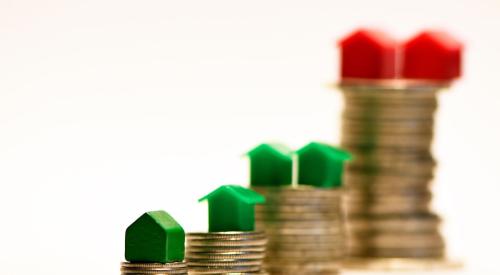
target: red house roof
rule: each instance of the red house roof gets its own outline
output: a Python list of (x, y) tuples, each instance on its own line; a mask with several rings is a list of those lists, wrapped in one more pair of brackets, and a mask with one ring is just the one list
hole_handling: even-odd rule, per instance
[(447, 33), (438, 31), (424, 31), (411, 38), (403, 44), (403, 60), (402, 75), (404, 78), (415, 79), (441, 80), (451, 80), (457, 78), (461, 75), (461, 60), (462, 44)]
[(341, 66), (340, 70), (341, 78), (387, 79), (395, 78), (397, 74), (396, 65), (396, 54), (397, 42), (388, 35), (378, 30), (359, 29), (338, 42), (341, 50)]

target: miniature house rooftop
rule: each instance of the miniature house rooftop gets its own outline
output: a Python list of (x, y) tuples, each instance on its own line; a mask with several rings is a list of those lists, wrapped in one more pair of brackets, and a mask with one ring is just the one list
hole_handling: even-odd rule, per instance
[(338, 187), (342, 185), (342, 178), (344, 167), (344, 163), (352, 159), (351, 154), (346, 151), (324, 143), (312, 142), (297, 151), (299, 161), (298, 166), (298, 178), (299, 184), (316, 186), (317, 187), (326, 187), (324, 188)]
[(125, 257), (128, 262), (144, 262), (161, 263), (183, 261), (184, 257), (184, 251), (185, 233), (182, 227), (165, 211), (160, 210), (147, 212), (141, 216), (127, 228), (125, 239)]
[(200, 201), (208, 200), (209, 224), (209, 231), (212, 232), (239, 231), (253, 231), (255, 226), (255, 204), (264, 203), (265, 199), (262, 195), (252, 190), (240, 186), (232, 185), (223, 185), (199, 200)]
[(276, 143), (263, 143), (254, 148), (250, 151), (247, 154), (250, 160), (250, 186), (274, 186), (291, 185), (292, 181), (293, 157), (293, 151), (285, 145)]
[(222, 198), (226, 199), (227, 198), (231, 198), (236, 201), (246, 204), (252, 205), (265, 202), (265, 198), (258, 193), (252, 190), (236, 185), (223, 185), (218, 188), (207, 195), (199, 199), (200, 202), (206, 200), (210, 201), (215, 200)]
[(272, 154), (278, 158), (289, 159), (293, 153), (294, 152), (290, 148), (283, 144), (279, 143), (262, 143), (251, 150), (246, 154), (250, 156), (250, 157), (262, 155), (260, 154)]
[(448, 81), (458, 78), (461, 74), (461, 57), (463, 45), (457, 40), (450, 35), (442, 31), (424, 31), (409, 39), (403, 45), (403, 65), (402, 74), (404, 78), (413, 79), (422, 79)]
[(340, 74), (342, 79), (348, 79), (352, 78), (359, 79), (391, 79), (397, 77), (396, 58), (398, 42), (382, 31), (370, 29), (358, 29), (339, 41), (341, 65)]

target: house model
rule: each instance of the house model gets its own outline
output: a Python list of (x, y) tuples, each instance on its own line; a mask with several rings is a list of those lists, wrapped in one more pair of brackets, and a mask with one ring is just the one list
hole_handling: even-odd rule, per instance
[(354, 80), (358, 82), (363, 79), (367, 80), (380, 79), (405, 79), (418, 80), (449, 81), (461, 76), (461, 58), (463, 46), (460, 42), (445, 32), (437, 31), (423, 31), (403, 43), (399, 42), (383, 32), (371, 29), (359, 29), (339, 41), (341, 63), (340, 68), (341, 79), (345, 82), (345, 80)]
[(361, 29), (356, 31), (339, 41), (341, 65), (340, 72), (342, 79), (391, 79), (397, 77), (396, 58), (398, 43), (388, 35), (380, 31), (376, 30)]
[(142, 262), (161, 263), (183, 261), (184, 257), (184, 253), (185, 233), (183, 229), (167, 212), (161, 210), (148, 212), (142, 215), (126, 229), (125, 244), (125, 257), (128, 262)]
[(208, 200), (209, 224), (209, 232), (242, 231), (253, 231), (255, 226), (255, 204), (264, 203), (265, 199), (262, 195), (252, 190), (240, 186), (232, 185), (225, 185), (218, 188), (198, 201)]
[(317, 187), (329, 188), (334, 187), (338, 187), (342, 185), (342, 178), (345, 162), (352, 159), (352, 157), (348, 152), (326, 144), (316, 142), (312, 142), (297, 151), (298, 159), (298, 183), (304, 185), (311, 185)]
[(264, 143), (254, 148), (250, 151), (247, 154), (250, 160), (250, 186), (276, 186), (291, 185), (292, 179), (293, 159), (292, 161), (293, 151), (284, 145), (280, 144), (270, 144)]
[(444, 81), (458, 78), (461, 73), (461, 52), (463, 47), (460, 42), (446, 33), (437, 31), (424, 31), (411, 38), (403, 44), (403, 66), (402, 73), (404, 78), (411, 79), (444, 80)]

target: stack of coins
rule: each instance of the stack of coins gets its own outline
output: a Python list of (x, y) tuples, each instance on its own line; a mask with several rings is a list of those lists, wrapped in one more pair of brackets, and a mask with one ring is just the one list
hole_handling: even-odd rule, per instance
[(263, 260), (265, 256), (267, 240), (266, 235), (262, 232), (252, 232), (221, 232), (199, 233), (190, 233), (186, 236), (187, 240), (186, 258), (190, 274), (267, 274), (263, 269)]
[(265, 231), (269, 238), (265, 263), (266, 270), (271, 274), (337, 274), (339, 269), (339, 263), (345, 252), (344, 237), (343, 216), (340, 190), (328, 188), (323, 189), (305, 186), (297, 187), (251, 187), (266, 197), (266, 204), (256, 206), (256, 228)]
[(349, 234), (348, 241), (351, 256), (360, 257), (438, 258), (444, 256), (444, 242), (439, 231), (440, 220), (431, 210), (430, 206), (432, 195), (430, 189), (434, 168), (436, 164), (431, 152), (431, 145), (433, 137), (434, 113), (437, 107), (436, 87), (428, 86), (415, 86), (375, 85), (367, 86), (342, 86), (345, 102), (345, 107), (342, 119), (342, 146), (354, 154), (354, 161), (348, 165), (344, 180), (348, 191), (347, 204)]
[(135, 263), (123, 262), (121, 265), (121, 275), (137, 275), (144, 274), (167, 275), (174, 275), (172, 274), (181, 275), (188, 275), (188, 269), (186, 263), (182, 262), (164, 263)]

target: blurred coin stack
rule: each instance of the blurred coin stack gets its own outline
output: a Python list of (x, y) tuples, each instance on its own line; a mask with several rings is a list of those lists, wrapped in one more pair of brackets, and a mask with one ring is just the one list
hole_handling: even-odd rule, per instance
[(187, 233), (186, 260), (191, 274), (267, 274), (262, 267), (266, 250), (267, 238), (264, 232), (255, 232), (255, 204), (262, 203), (266, 201), (264, 197), (252, 190), (234, 185), (223, 185), (199, 200), (208, 201), (209, 223), (209, 233)]
[(341, 191), (336, 189), (321, 189), (308, 186), (300, 186), (298, 187), (254, 187), (254, 190), (266, 196), (266, 204), (256, 206), (256, 227), (266, 231), (269, 241), (267, 249), (266, 268), (271, 274), (337, 274), (339, 267), (339, 263), (345, 252), (343, 224), (344, 220), (341, 208)]
[[(342, 54), (342, 78), (341, 86), (345, 103), (342, 119), (342, 130), (341, 145), (354, 154), (354, 161), (348, 165), (345, 180), (348, 195), (346, 200), (349, 233), (348, 242), (351, 257), (410, 258), (442, 258), (445, 254), (445, 243), (439, 231), (440, 219), (430, 208), (432, 193), (430, 187), (436, 164), (431, 151), (434, 123), (434, 114), (437, 108), (437, 92), (459, 74), (460, 44), (445, 34), (434, 32), (423, 32), (401, 46), (386, 35), (376, 31), (360, 30), (350, 35), (340, 43)], [(397, 53), (402, 53), (402, 72), (398, 72)]]
[(339, 264), (345, 251), (344, 240), (344, 214), (342, 210), (342, 191), (339, 187), (344, 161), (350, 157), (347, 153), (331, 146), (319, 143), (311, 143), (297, 151), (298, 161), (298, 182), (307, 183), (296, 186), (291, 186), (292, 174), (292, 151), (281, 145), (262, 144), (249, 152), (251, 164), (251, 188), (266, 197), (266, 204), (256, 206), (256, 229), (265, 231), (268, 237), (267, 255), (265, 261), (265, 268), (271, 274), (336, 274), (339, 270)]
[(444, 255), (444, 242), (439, 232), (439, 219), (429, 210), (432, 194), (429, 188), (435, 164), (430, 151), (430, 147), (432, 140), (433, 122), (432, 116), (437, 105), (435, 90), (380, 88), (375, 89), (371, 87), (364, 91), (362, 87), (344, 88), (345, 108), (343, 116), (342, 145), (355, 155), (355, 159), (347, 168), (345, 180), (348, 189), (347, 206), (350, 224), (350, 251), (353, 256), (397, 257), (440, 257)]
[(263, 270), (262, 266), (265, 255), (267, 239), (263, 232), (210, 232), (208, 233), (188, 233), (187, 238), (186, 259), (188, 263), (190, 274), (242, 274), (266, 274)]

